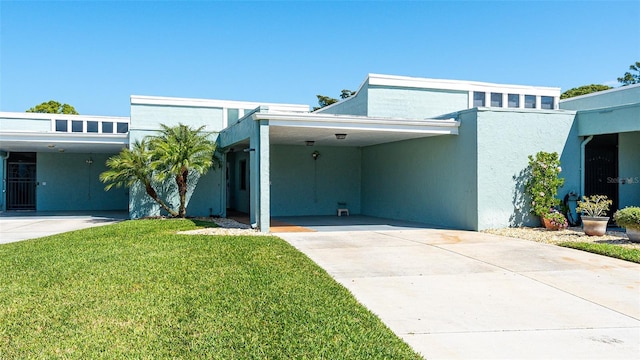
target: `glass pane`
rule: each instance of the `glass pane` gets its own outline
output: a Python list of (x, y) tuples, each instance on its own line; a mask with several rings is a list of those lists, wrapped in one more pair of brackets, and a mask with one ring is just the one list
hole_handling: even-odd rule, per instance
[(536, 108), (536, 97), (533, 95), (525, 95), (525, 108)]
[(227, 119), (228, 125), (236, 124), (239, 118), (239, 109), (227, 109)]
[(109, 134), (113, 133), (113, 123), (111, 122), (102, 122), (102, 133), (109, 133)]
[(502, 107), (502, 98), (503, 94), (501, 93), (491, 93), (491, 107)]
[(553, 109), (554, 107), (554, 98), (552, 97), (546, 96), (542, 96), (541, 99), (541, 108), (544, 109)]
[(72, 121), (72, 132), (83, 132), (83, 122), (81, 121)]
[(128, 123), (124, 123), (118, 122), (117, 125), (117, 133), (127, 133), (128, 131)]
[(520, 105), (519, 100), (519, 94), (508, 94), (508, 107), (513, 108), (519, 108)]
[(56, 120), (55, 127), (55, 131), (58, 132), (66, 132), (68, 131), (68, 127), (67, 120)]
[(87, 121), (87, 132), (90, 133), (97, 133), (98, 131), (98, 122), (96, 121)]
[(485, 105), (485, 93), (483, 92), (475, 92), (473, 93), (474, 99), (473, 106), (476, 107), (484, 107)]

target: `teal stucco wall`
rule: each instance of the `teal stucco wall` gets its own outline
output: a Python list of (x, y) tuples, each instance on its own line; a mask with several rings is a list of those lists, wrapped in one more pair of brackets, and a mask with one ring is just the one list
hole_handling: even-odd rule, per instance
[[(127, 189), (112, 188), (109, 192), (104, 190), (105, 184), (99, 180), (99, 174), (107, 170), (105, 162), (112, 154), (57, 153), (38, 153), (36, 163), (36, 176), (39, 184), (36, 189), (36, 207), (37, 211), (84, 210), (116, 210), (127, 211), (128, 193)], [(91, 159), (91, 164), (86, 162)]]
[(584, 136), (618, 133), (636, 131), (640, 131), (640, 96), (638, 102), (634, 104), (624, 105), (601, 109), (582, 111), (578, 111), (577, 116), (579, 135)]
[(561, 200), (568, 191), (579, 192), (580, 139), (577, 135), (577, 126), (574, 122), (575, 113), (570, 111), (518, 110), (506, 110), (482, 108), (478, 110), (477, 122), (478, 134), (477, 146), (478, 160), (478, 230), (511, 226), (539, 226), (539, 219), (530, 213), (529, 201), (526, 197), (524, 185), (526, 179), (523, 172), (528, 167), (528, 155), (535, 155), (538, 151), (557, 152), (560, 156), (562, 171), (561, 176), (565, 178), (565, 185), (559, 189), (559, 196)]
[[(359, 148), (351, 147), (336, 147), (277, 145), (272, 145), (270, 153), (271, 165), (271, 216), (325, 215), (335, 215), (338, 207), (338, 202), (345, 202), (351, 214), (361, 214), (361, 152)], [(315, 161), (312, 156), (313, 151), (321, 153)]]
[(381, 86), (370, 86), (368, 89), (368, 101), (369, 105), (368, 112), (368, 116), (411, 118), (416, 118), (420, 119), (436, 117), (442, 114), (458, 111), (468, 108), (468, 91), (424, 89), (405, 88), (401, 88)]
[(640, 206), (640, 132), (636, 132), (620, 133), (618, 138), (619, 144), (618, 148), (619, 152), (619, 176), (618, 180), (619, 186), (619, 205), (621, 209), (627, 206)]
[(477, 191), (476, 134), (475, 111), (470, 111), (455, 115), (460, 122), (459, 135), (438, 136), (390, 143), (362, 148), (362, 213), (366, 215), (419, 222), (455, 228), (474, 230), (477, 228)]

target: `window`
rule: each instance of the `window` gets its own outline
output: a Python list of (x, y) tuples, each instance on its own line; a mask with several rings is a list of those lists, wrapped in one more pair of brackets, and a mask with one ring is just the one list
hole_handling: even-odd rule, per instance
[(67, 120), (56, 120), (55, 123), (55, 131), (58, 132), (67, 132), (68, 130), (68, 124)]
[(128, 123), (117, 122), (117, 133), (127, 133), (128, 131)]
[(501, 93), (491, 93), (491, 107), (502, 107), (502, 100), (503, 94)]
[(72, 120), (72, 132), (83, 132), (83, 121)]
[(237, 123), (239, 118), (239, 109), (227, 109), (227, 121), (228, 125), (231, 125)]
[(508, 107), (511, 108), (518, 108), (520, 107), (519, 94), (508, 94)]
[(536, 96), (532, 95), (525, 95), (525, 108), (536, 108)]
[(473, 95), (473, 106), (476, 107), (484, 107), (485, 105), (485, 93), (483, 92), (474, 92)]
[(554, 109), (554, 98), (549, 96), (541, 96), (541, 109)]
[(90, 133), (97, 133), (98, 131), (98, 122), (96, 121), (87, 121), (87, 132)]
[(111, 122), (102, 122), (102, 133), (107, 133), (112, 134), (113, 132), (113, 123)]
[(247, 186), (247, 165), (246, 160), (241, 160), (240, 163), (240, 190), (246, 190)]

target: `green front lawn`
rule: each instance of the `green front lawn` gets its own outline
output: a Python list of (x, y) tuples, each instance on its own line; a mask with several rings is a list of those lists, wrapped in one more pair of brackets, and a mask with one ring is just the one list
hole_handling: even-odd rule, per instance
[(603, 243), (573, 242), (564, 242), (559, 244), (561, 246), (576, 249), (620, 259), (637, 263), (640, 263), (640, 250), (633, 248), (627, 248), (620, 246), (611, 244)]
[(420, 359), (415, 353), (312, 261), (279, 238), (266, 236), (214, 236), (176, 235), (175, 231), (197, 228), (191, 220), (140, 220), (83, 230), (29, 241), (0, 245), (0, 358), (119, 358), (286, 359), (295, 358), (320, 359)]

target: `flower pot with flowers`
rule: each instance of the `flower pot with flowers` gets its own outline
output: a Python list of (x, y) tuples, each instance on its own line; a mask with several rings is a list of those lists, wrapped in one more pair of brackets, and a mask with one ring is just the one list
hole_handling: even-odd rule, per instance
[(562, 230), (568, 228), (568, 222), (566, 217), (556, 209), (553, 208), (541, 218), (546, 229), (555, 230)]
[(619, 227), (620, 226), (625, 227), (627, 235), (630, 241), (635, 242), (640, 242), (640, 207), (626, 207), (623, 209), (619, 210), (614, 213), (613, 217)]
[(603, 236), (606, 232), (607, 224), (610, 218), (606, 216), (606, 214), (612, 204), (612, 200), (609, 200), (607, 196), (603, 195), (593, 195), (589, 197), (585, 196), (579, 201), (577, 203), (576, 211), (581, 213), (581, 217), (585, 234), (592, 236)]
[(539, 217), (544, 225), (545, 217), (551, 217), (560, 222), (560, 215), (564, 218), (562, 214), (552, 215), (554, 207), (560, 204), (560, 199), (556, 198), (558, 190), (564, 183), (564, 179), (559, 176), (561, 170), (558, 152), (549, 153), (541, 151), (534, 156), (529, 155), (528, 179), (525, 185), (526, 190), (531, 202), (531, 212)]

